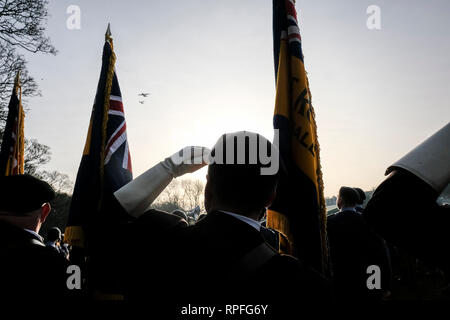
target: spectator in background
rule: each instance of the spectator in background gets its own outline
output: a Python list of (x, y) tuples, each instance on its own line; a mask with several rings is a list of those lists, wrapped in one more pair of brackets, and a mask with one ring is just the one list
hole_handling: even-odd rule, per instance
[(56, 227), (51, 227), (47, 233), (47, 240), (45, 243), (46, 247), (50, 248), (52, 250), (60, 254), (59, 245), (62, 239), (62, 235), (60, 229)]
[[(337, 205), (340, 211), (334, 215), (329, 217), (327, 222), (328, 226), (328, 235), (330, 250), (330, 255), (334, 273), (334, 281), (337, 299), (345, 301), (362, 300), (380, 300), (389, 289), (390, 283), (389, 279), (391, 275), (388, 255), (384, 240), (380, 238), (371, 231), (365, 222), (363, 216), (357, 212), (355, 208), (360, 198), (356, 190), (349, 187), (341, 187), (337, 201)], [(369, 290), (367, 283), (368, 276), (367, 269), (370, 265), (375, 265), (379, 267), (381, 271), (381, 289)]]
[(48, 231), (47, 236), (47, 240), (45, 243), (46, 247), (47, 247), (59, 254), (61, 254), (64, 258), (68, 259), (69, 252), (67, 248), (67, 246), (62, 245), (62, 234), (59, 228), (57, 227), (53, 227)]
[(366, 196), (364, 191), (360, 188), (357, 188), (357, 187), (353, 189), (356, 190), (359, 196), (359, 197), (356, 207), (355, 205), (355, 209), (358, 213), (362, 213), (363, 211), (363, 204), (366, 199)]

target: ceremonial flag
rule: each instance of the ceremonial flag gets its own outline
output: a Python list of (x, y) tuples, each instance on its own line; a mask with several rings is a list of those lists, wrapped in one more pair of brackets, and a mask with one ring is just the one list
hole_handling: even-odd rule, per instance
[(8, 109), (8, 114), (3, 134), (0, 155), (0, 174), (5, 176), (23, 174), (24, 172), (24, 112), (21, 101), (21, 90), (19, 74), (18, 71), (15, 81)]
[(126, 124), (120, 88), (115, 70), (116, 57), (113, 50), (113, 44), (108, 26), (103, 49), (102, 66), (86, 141), (74, 188), (68, 222), (65, 231), (65, 241), (75, 246), (84, 247), (85, 243), (85, 236), (94, 221), (98, 222), (98, 216), (106, 217), (114, 213), (107, 212), (115, 191), (132, 180), (132, 171), (130, 153), (127, 139)]
[(276, 90), (276, 96), (274, 116), (274, 129), (278, 129), (280, 154), (285, 164), (287, 172), (281, 175), (276, 198), (268, 213), (267, 225), (287, 235), (291, 245), (291, 253), (318, 270), (327, 273), (328, 269), (328, 255), (326, 233), (326, 209), (323, 192), (323, 187), (315, 115), (311, 100), (307, 75), (305, 70), (301, 39), (294, 0), (273, 0), (273, 29)]

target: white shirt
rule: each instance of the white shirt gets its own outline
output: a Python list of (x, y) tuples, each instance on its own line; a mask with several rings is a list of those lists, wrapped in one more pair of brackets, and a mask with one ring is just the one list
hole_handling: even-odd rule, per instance
[(259, 232), (261, 228), (261, 224), (257, 221), (250, 218), (246, 217), (242, 215), (237, 214), (230, 212), (219, 210), (221, 212), (227, 214), (236, 218), (246, 223), (254, 228)]

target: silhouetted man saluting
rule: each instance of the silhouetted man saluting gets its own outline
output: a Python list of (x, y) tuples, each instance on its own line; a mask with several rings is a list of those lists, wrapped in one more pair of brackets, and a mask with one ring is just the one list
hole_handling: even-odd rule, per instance
[[(182, 154), (176, 154), (157, 165), (115, 193), (116, 197), (128, 213), (139, 217), (134, 223), (134, 230), (141, 238), (134, 243), (148, 243), (150, 248), (158, 247), (158, 256), (148, 260), (140, 249), (141, 254), (133, 265), (139, 265), (140, 273), (133, 280), (132, 297), (140, 298), (151, 293), (147, 289), (160, 279), (162, 288), (171, 288), (167, 295), (178, 297), (180, 302), (217, 303), (277, 303), (291, 301), (301, 302), (305, 300), (326, 299), (328, 288), (326, 282), (317, 274), (291, 256), (281, 255), (265, 241), (259, 221), (275, 197), (279, 156), (277, 148), (261, 135), (244, 131), (224, 135), (217, 141), (208, 158), (204, 148), (192, 148), (193, 152), (180, 156), (192, 160), (190, 165), (176, 159)], [(186, 172), (191, 172), (205, 165), (207, 157), (209, 163), (205, 196), (206, 217), (189, 228), (184, 220), (155, 210), (142, 213), (172, 179)], [(150, 272), (142, 276), (142, 271), (156, 268), (164, 276), (157, 279)], [(178, 270), (191, 270), (194, 276), (180, 279)]]

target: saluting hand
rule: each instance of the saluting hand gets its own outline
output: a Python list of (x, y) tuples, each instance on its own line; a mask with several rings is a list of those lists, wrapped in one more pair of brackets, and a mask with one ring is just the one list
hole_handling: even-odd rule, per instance
[(192, 173), (207, 165), (207, 160), (209, 157), (211, 151), (208, 148), (199, 146), (187, 146), (171, 156), (167, 158), (161, 163), (164, 168), (175, 178), (183, 175), (187, 173)]

